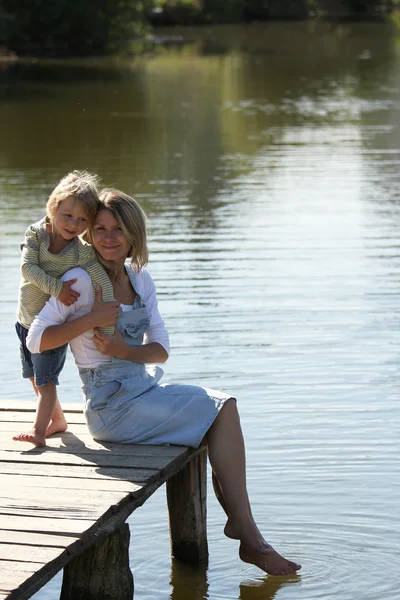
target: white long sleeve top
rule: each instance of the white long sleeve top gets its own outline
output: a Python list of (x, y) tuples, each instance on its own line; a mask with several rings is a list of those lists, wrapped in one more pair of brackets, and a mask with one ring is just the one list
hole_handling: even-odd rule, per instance
[[(61, 279), (65, 281), (76, 278), (77, 280), (71, 287), (81, 294), (76, 302), (70, 306), (66, 306), (52, 295), (40, 312), (35, 318), (29, 329), (27, 340), (27, 347), (33, 353), (39, 353), (42, 335), (46, 328), (76, 319), (90, 312), (94, 301), (94, 293), (91, 279), (87, 272), (78, 266), (66, 272)], [(148, 270), (143, 268), (136, 275), (136, 281), (135, 290), (140, 296), (146, 306), (150, 320), (150, 324), (144, 339), (144, 344), (153, 342), (157, 342), (170, 354), (169, 335), (159, 311), (155, 285)], [(83, 368), (95, 368), (99, 365), (112, 361), (112, 357), (99, 353), (93, 341), (93, 330), (89, 330), (70, 341), (69, 344), (77, 366)]]

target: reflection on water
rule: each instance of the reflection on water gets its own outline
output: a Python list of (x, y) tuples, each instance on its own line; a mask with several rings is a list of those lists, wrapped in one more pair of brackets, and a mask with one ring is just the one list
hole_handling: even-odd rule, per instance
[[(208, 506), (210, 562), (207, 570), (188, 568), (170, 560), (165, 494), (161, 489), (130, 519), (136, 600), (264, 599), (397, 600), (399, 593), (399, 385), (400, 320), (398, 314), (400, 271), (399, 167), (400, 163), (399, 75), (400, 65), (398, 33), (386, 24), (330, 25), (276, 23), (238, 28), (212, 28), (190, 33), (193, 43), (162, 50), (145, 59), (85, 63), (13, 65), (0, 73), (0, 192), (1, 360), (0, 372), (3, 398), (31, 399), (29, 387), (19, 377), (17, 342), (13, 327), (18, 279), (18, 244), (27, 225), (41, 217), (47, 196), (61, 176), (74, 167), (97, 171), (108, 186), (114, 184), (136, 196), (149, 215), (151, 268), (158, 286), (161, 308), (170, 330), (174, 350), (166, 368), (165, 380), (191, 381), (230, 391), (238, 397), (248, 452), (248, 482), (255, 515), (268, 540), (284, 554), (304, 565), (300, 575), (290, 579), (268, 578), (237, 559), (237, 544), (222, 537), (223, 514), (210, 492)], [(61, 398), (81, 401), (75, 369), (70, 356), (62, 377)], [(38, 600), (57, 598), (60, 576), (35, 595)]]

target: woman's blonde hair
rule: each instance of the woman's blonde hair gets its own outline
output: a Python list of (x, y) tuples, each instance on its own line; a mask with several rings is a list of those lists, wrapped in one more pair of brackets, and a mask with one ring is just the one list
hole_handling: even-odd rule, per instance
[(92, 221), (97, 213), (99, 206), (99, 198), (98, 193), (99, 179), (97, 175), (84, 171), (74, 170), (63, 177), (50, 195), (46, 205), (46, 214), (51, 221), (60, 204), (68, 198), (72, 198), (81, 202), (87, 214), (90, 222)]
[[(131, 246), (131, 250), (128, 255), (131, 260), (131, 264), (137, 272), (148, 263), (149, 253), (148, 254), (146, 227), (146, 215), (140, 206), (133, 198), (121, 191), (113, 188), (105, 188), (100, 191), (99, 197), (100, 203), (99, 210), (106, 208), (110, 211), (119, 224), (126, 239)], [(110, 274), (114, 274), (114, 269), (112, 264), (104, 259), (97, 253), (97, 256), (99, 260)], [(93, 223), (89, 227), (85, 236), (86, 240), (93, 245)]]

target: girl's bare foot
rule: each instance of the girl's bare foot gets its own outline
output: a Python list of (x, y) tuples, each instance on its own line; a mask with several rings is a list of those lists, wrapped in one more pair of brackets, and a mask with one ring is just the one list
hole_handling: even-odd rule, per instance
[(68, 426), (67, 421), (64, 419), (52, 419), (49, 424), (46, 430), (45, 435), (46, 438), (55, 433), (61, 433), (67, 430)]
[(32, 429), (30, 432), (17, 434), (18, 435), (13, 436), (12, 440), (23, 442), (27, 442), (32, 444), (37, 447), (41, 447), (46, 445), (45, 440), (45, 436), (38, 433), (36, 429)]
[(280, 576), (285, 576), (293, 574), (298, 570), (301, 569), (301, 565), (295, 563), (284, 558), (271, 547), (267, 552), (258, 552), (249, 547), (245, 543), (241, 542), (239, 550), (239, 555), (242, 560), (247, 563), (253, 564), (271, 575)]

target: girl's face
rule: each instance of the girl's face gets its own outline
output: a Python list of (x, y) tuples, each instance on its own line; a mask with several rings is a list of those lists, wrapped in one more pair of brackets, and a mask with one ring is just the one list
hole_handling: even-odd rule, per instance
[(131, 249), (130, 243), (126, 239), (119, 223), (115, 218), (110, 210), (105, 208), (99, 210), (95, 219), (92, 233), (93, 245), (97, 252), (107, 261), (124, 261), (127, 257)]
[(69, 197), (61, 202), (58, 206), (51, 220), (53, 234), (60, 235), (65, 240), (69, 241), (81, 234), (87, 229), (89, 219), (82, 202), (71, 197)]

